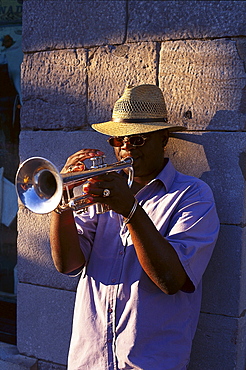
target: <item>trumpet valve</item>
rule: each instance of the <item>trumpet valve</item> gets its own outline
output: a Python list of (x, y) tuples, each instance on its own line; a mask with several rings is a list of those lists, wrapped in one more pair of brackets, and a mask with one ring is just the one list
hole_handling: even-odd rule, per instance
[(91, 169), (103, 167), (107, 166), (108, 165), (104, 162), (105, 156), (106, 155), (101, 155), (103, 156), (99, 156), (90, 158), (90, 159), (92, 162)]

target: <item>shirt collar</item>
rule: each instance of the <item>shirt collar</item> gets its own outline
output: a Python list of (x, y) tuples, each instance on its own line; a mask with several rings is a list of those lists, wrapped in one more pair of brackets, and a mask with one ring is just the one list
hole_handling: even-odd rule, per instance
[(138, 191), (136, 195), (141, 193), (151, 184), (156, 181), (161, 181), (161, 182), (165, 188), (166, 192), (167, 192), (170, 190), (176, 175), (176, 171), (177, 172), (170, 159), (168, 158), (167, 157), (167, 162), (166, 164), (159, 174), (141, 189)]
[(173, 165), (170, 159), (168, 159), (168, 161), (164, 168), (162, 170), (153, 181), (157, 180), (157, 179), (161, 181), (165, 187), (167, 192), (169, 191), (172, 185), (176, 174), (176, 170)]

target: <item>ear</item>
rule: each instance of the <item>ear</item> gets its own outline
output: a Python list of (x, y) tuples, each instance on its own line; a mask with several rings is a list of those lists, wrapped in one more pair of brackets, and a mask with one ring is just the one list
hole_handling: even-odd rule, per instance
[(163, 130), (162, 142), (163, 148), (166, 146), (169, 138), (169, 131), (167, 130)]

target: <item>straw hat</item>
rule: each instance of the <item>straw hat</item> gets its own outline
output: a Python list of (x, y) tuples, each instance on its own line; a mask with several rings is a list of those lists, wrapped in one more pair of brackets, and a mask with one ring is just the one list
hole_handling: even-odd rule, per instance
[(146, 133), (164, 129), (167, 129), (171, 131), (180, 131), (185, 129), (185, 127), (168, 124), (166, 107), (162, 91), (155, 85), (145, 84), (134, 87), (127, 86), (122, 96), (115, 103), (112, 116), (112, 120), (110, 121), (94, 124), (91, 126), (98, 132), (111, 136), (126, 136), (135, 134)]

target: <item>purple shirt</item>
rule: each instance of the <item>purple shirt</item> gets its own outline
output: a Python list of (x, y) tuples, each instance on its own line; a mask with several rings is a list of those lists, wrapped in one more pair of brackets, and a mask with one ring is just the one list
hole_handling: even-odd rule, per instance
[(94, 207), (90, 207), (89, 213), (75, 216), (82, 249), (88, 261), (83, 271), (78, 286), (74, 313), (73, 330), (70, 347), (68, 363), (68, 370), (86, 369), (91, 370), (135, 369), (154, 370), (184, 370), (188, 364), (191, 347), (198, 320), (201, 300), (201, 279), (212, 254), (219, 228), (219, 223), (212, 193), (208, 185), (196, 178), (176, 172), (170, 160), (158, 176), (138, 192), (136, 196), (140, 204), (152, 220), (160, 232), (172, 245), (176, 251), (185, 270), (194, 286), (194, 293), (180, 291), (173, 295), (167, 295), (154, 284), (144, 272), (137, 258), (130, 234), (122, 221), (122, 216), (112, 211), (99, 215), (94, 214)]

